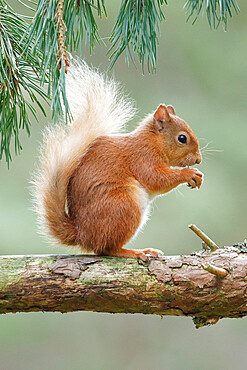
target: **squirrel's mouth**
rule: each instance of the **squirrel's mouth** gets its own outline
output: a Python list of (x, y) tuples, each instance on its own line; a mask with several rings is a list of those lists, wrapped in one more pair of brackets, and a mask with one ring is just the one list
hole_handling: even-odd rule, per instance
[(183, 162), (179, 164), (179, 167), (185, 168), (183, 167), (189, 167), (189, 164)]
[(188, 167), (190, 166), (186, 163), (184, 162), (180, 162), (178, 163), (174, 163), (171, 165), (168, 166), (171, 168), (181, 168)]
[(189, 157), (184, 160), (175, 160), (170, 162), (170, 166), (171, 168), (174, 167), (179, 167), (181, 168), (190, 167), (196, 164), (200, 163), (201, 162), (196, 159), (198, 158)]
[(182, 168), (186, 167), (189, 167), (199, 163), (201, 162), (199, 162), (195, 159), (196, 160), (192, 160), (190, 157), (190, 160), (186, 162), (180, 162), (178, 166), (179, 167), (184, 167)]
[(172, 169), (179, 168), (187, 168), (185, 167), (189, 168), (190, 166), (187, 164), (178, 164), (180, 165), (170, 166), (168, 166)]
[(181, 162), (172, 166), (170, 166), (170, 168), (174, 168), (177, 167), (182, 168), (189, 167), (194, 164), (189, 163), (191, 164), (189, 164), (185, 162)]
[(188, 167), (188, 168), (196, 164), (197, 162), (192, 163), (190, 160), (189, 163), (185, 162), (181, 162), (177, 164), (175, 164), (172, 166), (169, 167), (171, 168), (175, 168), (175, 167), (179, 168), (183, 168)]

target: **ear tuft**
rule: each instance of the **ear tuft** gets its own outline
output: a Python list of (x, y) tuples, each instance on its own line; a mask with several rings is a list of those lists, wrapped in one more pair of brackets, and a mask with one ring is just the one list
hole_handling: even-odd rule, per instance
[(166, 106), (167, 105), (162, 104), (160, 105), (159, 105), (154, 114), (154, 118), (158, 121), (169, 121), (170, 119), (169, 111), (168, 110)]
[(171, 105), (169, 105), (165, 108), (167, 108), (168, 112), (174, 115), (176, 115), (174, 107)]
[(166, 123), (170, 122), (171, 120), (171, 116), (170, 118), (169, 112), (164, 104), (160, 104), (162, 105), (159, 105), (154, 114), (154, 125), (159, 134), (160, 133), (166, 132)]

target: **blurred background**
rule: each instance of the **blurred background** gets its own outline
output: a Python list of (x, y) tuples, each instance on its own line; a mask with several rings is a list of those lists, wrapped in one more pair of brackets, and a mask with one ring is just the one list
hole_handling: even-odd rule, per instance
[[(130, 130), (145, 115), (156, 108), (159, 103), (173, 104), (178, 115), (189, 123), (199, 138), (201, 148), (206, 145), (214, 151), (205, 152), (203, 162), (198, 168), (206, 175), (202, 189), (192, 191), (184, 186), (154, 201), (151, 218), (142, 232), (128, 247), (143, 248), (151, 247), (161, 249), (168, 255), (189, 253), (202, 247), (200, 241), (186, 226), (191, 223), (198, 225), (219, 245), (231, 245), (247, 238), (247, 195), (247, 144), (247, 72), (246, 68), (247, 54), (247, 3), (243, 0), (238, 0), (242, 12), (229, 21), (227, 33), (221, 26), (217, 31), (209, 29), (205, 16), (193, 25), (187, 24), (182, 2), (171, 1), (164, 9), (166, 21), (162, 26), (158, 51), (157, 72), (154, 76), (147, 73), (143, 76), (139, 68), (125, 65), (123, 56), (116, 64), (113, 73), (134, 100), (139, 110), (138, 114), (129, 126)], [(159, 316), (119, 315), (79, 312), (70, 314), (48, 313), (9, 314), (0, 316), (0, 368), (5, 370), (20, 369), (129, 369), (216, 369), (246, 369), (247, 318), (222, 320), (215, 326), (195, 330), (190, 318), (165, 317), (162, 321)], [(35, 214), (31, 210), (32, 205), (29, 189), (31, 175), (38, 162), (38, 150), (42, 130), (49, 120), (49, 107), (47, 107), (48, 119), (39, 114), (39, 123), (33, 121), (30, 139), (24, 134), (22, 138), (23, 150), (20, 156), (14, 157), (9, 170), (3, 161), (0, 166), (0, 254), (29, 254), (68, 253), (65, 248), (52, 248), (37, 234)], [(109, 20), (99, 22), (100, 32), (106, 43), (121, 1), (107, 1)], [(85, 51), (84, 58), (102, 71), (107, 69), (109, 64), (105, 56), (106, 48), (96, 47), (92, 57)]]

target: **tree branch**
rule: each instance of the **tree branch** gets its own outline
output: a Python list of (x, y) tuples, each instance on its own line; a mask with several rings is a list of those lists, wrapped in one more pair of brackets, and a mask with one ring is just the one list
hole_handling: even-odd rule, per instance
[[(223, 317), (235, 318), (247, 315), (247, 250), (241, 246), (236, 247), (226, 247), (210, 253), (204, 251), (200, 252), (195, 252), (188, 256), (168, 256), (143, 262), (130, 259), (79, 255), (5, 256), (0, 256), (0, 313), (17, 312), (50, 311), (68, 312), (81, 310), (88, 311), (119, 313), (135, 313), (184, 316), (193, 316), (197, 327), (214, 323)], [(205, 266), (212, 266), (225, 273), (217, 275), (212, 269), (205, 270)]]

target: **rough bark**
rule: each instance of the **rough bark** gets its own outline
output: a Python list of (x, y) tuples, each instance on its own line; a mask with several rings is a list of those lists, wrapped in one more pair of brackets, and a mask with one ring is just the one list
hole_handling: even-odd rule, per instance
[[(247, 315), (247, 248), (241, 245), (236, 247), (227, 247), (211, 252), (195, 252), (188, 256), (168, 256), (156, 259), (152, 258), (145, 262), (129, 259), (78, 255), (0, 256), (0, 313), (16, 312), (49, 311), (70, 312), (79, 310), (116, 313), (136, 313), (166, 315), (192, 316), (197, 327), (215, 323), (222, 317), (236, 318)], [(208, 266), (217, 267), (227, 276), (222, 277), (215, 275)]]

